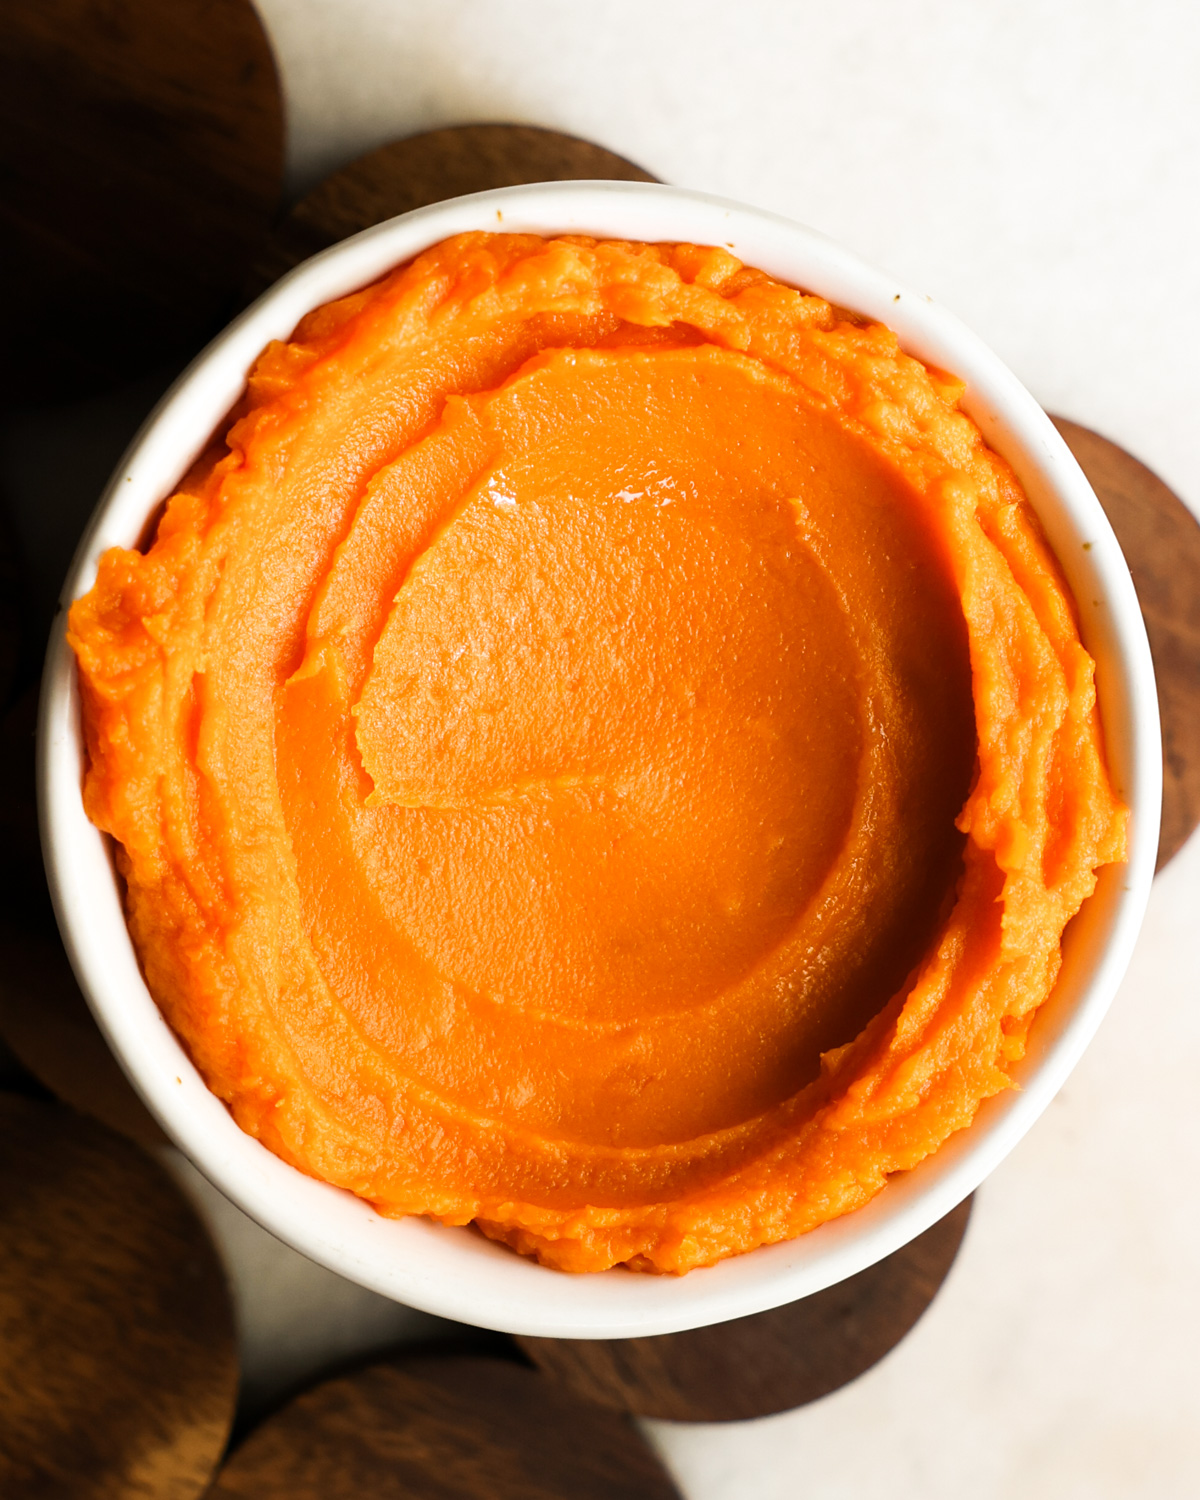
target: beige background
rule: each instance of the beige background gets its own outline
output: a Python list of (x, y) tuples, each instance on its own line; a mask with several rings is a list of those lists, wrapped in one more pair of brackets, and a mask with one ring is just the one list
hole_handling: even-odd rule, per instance
[[(354, 155), (393, 137), (444, 124), (506, 119), (562, 128), (621, 151), (667, 181), (725, 194), (805, 220), (941, 300), (981, 332), (1045, 404), (1131, 447), (1196, 506), (1200, 493), (1200, 8), (1186, 0), (936, 0), (718, 4), (689, 0), (259, 0), (280, 61), (289, 109), (289, 182), (297, 192)], [(981, 1191), (965, 1247), (937, 1303), (905, 1343), (858, 1383), (811, 1407), (756, 1423), (708, 1427), (646, 1426), (692, 1500), (993, 1497), (1193, 1497), (1200, 1493), (1200, 1144), (1194, 1076), (1200, 1055), (1200, 841), (1194, 841), (1158, 881), (1133, 969), (1099, 1038), (1042, 1123)], [(250, 1389), (265, 1394), (334, 1357), (439, 1327), (308, 1266), (199, 1186), (237, 1274)]]

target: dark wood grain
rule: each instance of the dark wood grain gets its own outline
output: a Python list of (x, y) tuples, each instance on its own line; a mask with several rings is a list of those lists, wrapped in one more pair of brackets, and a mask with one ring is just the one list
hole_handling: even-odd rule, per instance
[(0, 1037), (20, 1063), (57, 1098), (145, 1146), (165, 1145), (167, 1139), (122, 1072), (84, 1000), (57, 935), (43, 930), (19, 932), (9, 920), (0, 921)]
[(377, 1365), (316, 1387), (270, 1418), (235, 1451), (212, 1490), (211, 1500), (480, 1500), (678, 1500), (678, 1490), (631, 1422), (622, 1416), (579, 1400), (563, 1387), (518, 1364), (494, 1358), (424, 1356)]
[(39, 842), (34, 780), (37, 684), (28, 687), (0, 724), (0, 1036), (26, 1069), (58, 1098), (146, 1145), (163, 1144), (165, 1137), (122, 1073), (79, 990), (59, 936), (48, 893)]
[(344, 238), (401, 213), (458, 196), (491, 189), (547, 181), (598, 179), (655, 181), (648, 172), (607, 149), (561, 132), (523, 125), (483, 124), (447, 128), (392, 142), (354, 161), (325, 180), (286, 215), (256, 267), (246, 292), (257, 295), (291, 267)]
[(966, 1228), (971, 1205), (969, 1200), (893, 1255), (853, 1277), (801, 1301), (754, 1316), (678, 1334), (614, 1341), (518, 1339), (519, 1346), (544, 1371), (592, 1401), (645, 1416), (687, 1421), (729, 1421), (764, 1416), (805, 1404), (840, 1388), (878, 1362), (911, 1330), (937, 1293), (956, 1256)]
[(237, 1378), (231, 1305), (220, 1266), (202, 1225), (164, 1170), (129, 1142), (59, 1106), (0, 1094), (0, 1493), (8, 1500), (142, 1500), (189, 1500), (202, 1493), (219, 1461), (233, 1418)]
[(1145, 622), (1154, 663), (1163, 735), (1163, 806), (1157, 868), (1162, 869), (1200, 823), (1200, 525), (1185, 504), (1158, 476), (1124, 449), (1078, 423), (1054, 415), (1055, 422), (1103, 506), (1129, 564)]
[(206, 338), (235, 310), (238, 290), (278, 207), (283, 169), (283, 114), (273, 60), (260, 22), (249, 0), (34, 0), (0, 5), (0, 269), (9, 292), (0, 338), (0, 400), (47, 400), (97, 389)]

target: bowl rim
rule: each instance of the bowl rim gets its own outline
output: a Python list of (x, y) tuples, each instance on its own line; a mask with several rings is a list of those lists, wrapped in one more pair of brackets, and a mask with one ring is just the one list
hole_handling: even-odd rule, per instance
[[(815, 231), (777, 215), (698, 192), (652, 184), (604, 181), (508, 188), (448, 200), (372, 227), (295, 268), (234, 321), (186, 369), (143, 423), (101, 497), (67, 575), (47, 651), (38, 727), (38, 801), (47, 876), (64, 944), (88, 1004), (130, 1081), (171, 1140), (219, 1190), (272, 1233), (319, 1263), (377, 1292), (430, 1313), (507, 1332), (546, 1337), (611, 1338), (663, 1334), (757, 1313), (819, 1291), (877, 1262), (925, 1230), (970, 1194), (1030, 1129), (1069, 1074), (1103, 1017), (1127, 967), (1145, 909), (1156, 860), (1161, 784), (1158, 708), (1149, 646), (1129, 571), (1106, 517), (1066, 444), (1033, 397), (990, 349), (949, 312)], [(474, 1232), (421, 1219), (387, 1220), (351, 1194), (299, 1173), (242, 1132), (200, 1077), (146, 989), (128, 933), (108, 842), (83, 815), (79, 691), (65, 632), (67, 606), (94, 582), (98, 557), (111, 544), (130, 546), (233, 406), (252, 361), (271, 338), (287, 338), (306, 311), (366, 284), (445, 237), (470, 229), (718, 244), (752, 266), (893, 327), (906, 350), (967, 380), (964, 406), (1021, 479), (1076, 594), (1084, 639), (1094, 656), (1110, 766), (1117, 789), (1131, 809), (1129, 863), (1101, 870), (1097, 889), (1067, 933), (1062, 977), (1031, 1032), (1029, 1052), (1013, 1074), (1020, 1087), (984, 1103), (974, 1122), (910, 1172), (897, 1175), (869, 1205), (793, 1241), (767, 1246), (678, 1278), (641, 1275), (621, 1269), (575, 1277), (538, 1266)]]

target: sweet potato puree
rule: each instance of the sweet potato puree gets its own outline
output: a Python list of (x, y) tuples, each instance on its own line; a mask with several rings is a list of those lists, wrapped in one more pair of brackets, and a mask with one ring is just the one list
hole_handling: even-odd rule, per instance
[(130, 926), (151, 992), (236, 1121), (287, 1161), (396, 1215), (418, 1213), (479, 1228), (556, 1268), (684, 1270), (802, 1232), (860, 1205), (938, 1146), (999, 1089), (1059, 971), (1061, 935), (1105, 863), (1124, 858), (1124, 815), (1106, 776), (1089, 659), (1059, 570), (1013, 476), (958, 407), (961, 384), (903, 354), (893, 334), (747, 269), (723, 250), (473, 234), (446, 241), (366, 290), (319, 309), (259, 358), (231, 428), (171, 498), (147, 551), (110, 550), (69, 621), (83, 682), (89, 816), (117, 840)]

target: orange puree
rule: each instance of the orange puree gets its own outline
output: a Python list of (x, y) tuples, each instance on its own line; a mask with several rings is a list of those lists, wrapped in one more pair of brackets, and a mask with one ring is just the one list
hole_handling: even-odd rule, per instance
[(1092, 674), (1061, 574), (1011, 473), (959, 408), (960, 384), (901, 353), (894, 335), (746, 268), (721, 250), (471, 234), (443, 243), (364, 291), (318, 310), (259, 358), (234, 425), (172, 497), (147, 552), (111, 550), (69, 620), (84, 687), (88, 814), (117, 840), (130, 926), (152, 993), (237, 1123), (297, 1167), (399, 1213), (468, 1222), (557, 1268), (685, 1270), (801, 1232), (856, 1207), (935, 1148), (999, 1089), (1059, 971), (1061, 932), (1093, 888), (1097, 866), (1124, 857), (1124, 816), (1105, 775)]

